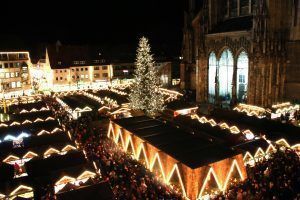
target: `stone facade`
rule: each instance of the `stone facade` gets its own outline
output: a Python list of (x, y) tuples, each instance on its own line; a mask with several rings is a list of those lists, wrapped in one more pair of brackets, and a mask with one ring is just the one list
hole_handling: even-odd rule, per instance
[[(233, 57), (233, 71), (231, 85), (231, 101), (234, 103), (238, 101), (237, 94), (237, 61), (241, 52), (246, 52), (249, 61), (248, 66), (247, 97), (245, 101), (250, 104), (269, 106), (278, 101), (300, 99), (300, 60), (298, 56), (300, 52), (300, 16), (299, 1), (295, 0), (231, 0), (224, 1), (214, 0), (204, 0), (200, 8), (197, 8), (195, 0), (189, 0), (189, 9), (185, 14), (185, 22), (183, 36), (183, 61), (181, 65), (181, 88), (196, 89), (196, 100), (199, 102), (208, 102), (209, 96), (208, 88), (209, 66), (209, 56), (213, 51), (216, 57), (219, 62), (222, 52), (226, 49), (230, 51)], [(218, 93), (218, 76), (216, 76), (216, 85), (215, 102), (219, 102)], [(190, 80), (194, 72), (195, 88)]]

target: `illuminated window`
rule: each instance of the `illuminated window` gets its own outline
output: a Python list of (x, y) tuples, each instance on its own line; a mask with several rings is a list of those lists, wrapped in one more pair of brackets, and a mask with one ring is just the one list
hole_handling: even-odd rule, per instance
[(11, 72), (11, 76), (12, 78), (15, 77), (15, 73), (13, 72)]
[(237, 64), (237, 96), (239, 101), (242, 101), (246, 99), (248, 83), (248, 76), (249, 64), (249, 60), (247, 55), (245, 51), (242, 51), (238, 57)]
[(87, 75), (85, 75), (85, 78), (89, 78), (89, 76)]
[(225, 98), (226, 99), (230, 98), (232, 93), (232, 85), (233, 67), (233, 57), (231, 52), (227, 49), (226, 50), (225, 49), (221, 55), (221, 57), (219, 63), (219, 95)]
[(8, 73), (5, 73), (5, 78), (10, 78), (10, 73), (6, 72)]
[(80, 74), (80, 78), (83, 79), (84, 77), (83, 73), (81, 76)]
[(19, 80), (17, 83), (17, 87), (21, 87), (21, 82)]
[(11, 86), (12, 88), (16, 88), (16, 82), (11, 82)]
[(214, 102), (215, 92), (215, 85), (217, 69), (217, 61), (215, 53), (212, 52), (209, 57), (209, 78), (208, 82), (209, 94), (209, 102), (213, 103)]
[(15, 72), (15, 77), (19, 77), (19, 72)]
[(0, 78), (4, 78), (5, 77), (5, 73), (0, 73)]

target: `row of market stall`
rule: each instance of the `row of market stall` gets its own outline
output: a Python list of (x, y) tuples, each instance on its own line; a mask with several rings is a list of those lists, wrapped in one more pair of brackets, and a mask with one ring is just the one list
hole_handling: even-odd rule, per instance
[[(1, 122), (0, 132), (0, 136), (3, 140), (0, 144), (0, 199), (14, 199), (18, 198), (29, 199), (40, 199), (49, 194), (54, 194), (60, 199), (68, 199), (76, 193), (78, 197), (82, 196), (82, 192), (87, 192), (91, 190), (98, 190), (106, 193), (110, 191), (107, 187), (107, 183), (101, 180), (101, 174), (97, 163), (88, 161), (83, 153), (72, 140), (55, 117), (55, 115), (43, 101), (36, 101), (29, 103), (22, 103), (13, 105), (9, 110), (11, 120)], [(42, 107), (47, 109), (40, 109)]]

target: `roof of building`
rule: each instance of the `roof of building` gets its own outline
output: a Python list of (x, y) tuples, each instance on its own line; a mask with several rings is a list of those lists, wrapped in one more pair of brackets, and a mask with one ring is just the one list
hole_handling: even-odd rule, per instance
[(65, 45), (58, 44), (54, 45), (50, 45), (46, 46), (49, 59), (50, 65), (52, 69), (59, 69), (79, 66), (100, 65), (107, 64), (107, 62), (99, 51), (99, 49), (91, 46), (85, 45)]
[(186, 109), (190, 108), (194, 108), (198, 106), (197, 105), (193, 103), (185, 101), (181, 99), (180, 100), (176, 100), (171, 102), (167, 104), (167, 108), (175, 111), (178, 110)]
[(218, 126), (212, 126), (208, 123), (201, 123), (196, 119), (192, 119), (188, 116), (178, 116), (174, 119), (174, 123), (180, 125), (180, 128), (184, 128), (186, 130), (190, 132), (192, 132), (196, 135), (202, 137), (207, 137), (212, 141), (223, 143), (230, 147), (236, 148), (240, 150), (245, 152), (248, 151), (251, 153), (255, 153), (257, 151), (258, 147), (265, 149), (269, 146), (268, 142), (266, 140), (262, 139), (245, 140), (245, 138), (243, 134), (242, 133), (236, 134), (231, 133), (228, 129), (222, 129)]
[(211, 115), (214, 119), (222, 119), (226, 121), (226, 122), (233, 123), (239, 126), (249, 129), (254, 133), (259, 134), (265, 134), (268, 140), (276, 141), (283, 138), (285, 139), (292, 145), (300, 142), (300, 128), (289, 124), (282, 124), (281, 122), (267, 119), (266, 118), (260, 119), (254, 116), (248, 116), (244, 113), (234, 111), (218, 109), (212, 112)]
[(109, 200), (113, 199), (113, 194), (108, 182), (101, 182), (96, 184), (88, 186), (66, 192), (64, 192), (57, 194), (58, 199), (63, 200), (67, 200), (71, 199), (74, 200), (93, 199), (96, 197), (97, 197), (97, 199), (105, 200)]
[(120, 119), (113, 120), (113, 122), (119, 125), (123, 128), (131, 132), (138, 137), (142, 139), (164, 152), (180, 162), (192, 168), (196, 168), (210, 164), (239, 154), (239, 152), (231, 149), (228, 147), (219, 143), (212, 142), (207, 138), (199, 137), (183, 130), (175, 127), (168, 123), (163, 122), (158, 120), (143, 116), (139, 117), (136, 117)]
[(244, 17), (240, 17), (228, 19), (219, 23), (213, 27), (213, 29), (208, 33), (222, 33), (227, 32), (242, 31), (246, 31), (251, 29), (253, 25), (252, 20), (253, 22), (253, 16), (242, 16)]
[[(38, 136), (34, 136), (25, 138), (23, 138), (23, 145), (21, 149), (28, 149), (37, 148), (41, 146), (54, 145), (58, 144), (69, 143), (70, 141), (69, 137), (64, 133), (58, 133), (56, 134), (46, 134)], [(0, 155), (4, 154), (5, 152), (8, 153), (12, 152), (17, 150), (14, 148), (13, 141), (5, 141), (1, 143), (0, 144)], [(19, 149), (21, 148), (16, 148)]]
[[(73, 174), (78, 176), (83, 170), (87, 165), (87, 162), (82, 152), (78, 152), (76, 151), (63, 155), (56, 155), (49, 157), (45, 159), (33, 160), (28, 161), (30, 162), (25, 163), (25, 165), (28, 175), (32, 177), (37, 177), (50, 176), (51, 179), (55, 179), (62, 174), (67, 171), (69, 176)], [(90, 168), (89, 165), (88, 168)]]

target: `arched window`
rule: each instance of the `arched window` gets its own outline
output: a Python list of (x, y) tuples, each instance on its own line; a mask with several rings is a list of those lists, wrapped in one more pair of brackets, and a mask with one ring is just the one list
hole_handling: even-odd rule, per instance
[(242, 51), (239, 55), (237, 61), (237, 99), (240, 101), (246, 101), (248, 82), (248, 77), (249, 65), (249, 61), (248, 56), (245, 51)]
[(231, 98), (232, 94), (232, 87), (233, 69), (233, 57), (231, 52), (227, 49), (222, 52), (219, 63), (219, 95), (227, 100), (228, 100)]
[(216, 56), (214, 52), (211, 52), (209, 58), (209, 67), (208, 74), (209, 72), (208, 81), (209, 98), (209, 102), (213, 103), (214, 102), (215, 92), (215, 87), (216, 75), (217, 65), (217, 61)]

